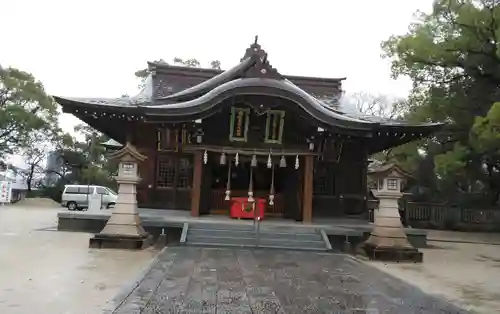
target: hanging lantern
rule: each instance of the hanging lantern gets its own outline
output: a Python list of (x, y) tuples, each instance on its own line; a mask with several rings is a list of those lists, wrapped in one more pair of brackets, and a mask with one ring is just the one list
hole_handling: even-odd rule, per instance
[(256, 155), (253, 155), (251, 161), (251, 167), (256, 167), (257, 165), (257, 160)]
[(198, 129), (196, 133), (196, 140), (198, 144), (202, 143), (203, 134), (203, 130), (202, 129)]
[(267, 164), (267, 168), (271, 168), (272, 166), (272, 161), (270, 153), (268, 156)]
[(278, 165), (282, 168), (285, 168), (286, 166), (286, 160), (285, 156), (282, 156), (280, 160), (280, 164)]
[(309, 149), (310, 151), (314, 151), (314, 143), (315, 142), (311, 141), (309, 143)]
[(207, 164), (208, 160), (208, 155), (206, 149), (203, 155), (203, 160), (204, 164)]
[(225, 165), (226, 163), (226, 154), (224, 153), (222, 153), (220, 157), (220, 165)]
[(295, 162), (295, 168), (296, 170), (299, 169), (299, 157), (297, 154)]
[(314, 136), (311, 137), (306, 139), (307, 143), (308, 143), (308, 147), (310, 151), (314, 151), (315, 147), (315, 145), (314, 140), (315, 140)]
[(238, 166), (239, 164), (239, 153), (236, 153), (235, 160), (235, 165)]

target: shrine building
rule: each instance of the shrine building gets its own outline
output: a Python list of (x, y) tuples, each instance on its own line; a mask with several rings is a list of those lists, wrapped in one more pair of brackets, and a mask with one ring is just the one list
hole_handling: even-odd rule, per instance
[(230, 201), (236, 198), (243, 198), (262, 203), (265, 217), (279, 217), (308, 222), (317, 217), (365, 217), (367, 210), (367, 176), (368, 156), (386, 149), (429, 136), (442, 126), (437, 123), (417, 124), (342, 111), (338, 106), (344, 78), (324, 78), (283, 75), (269, 63), (268, 56), (256, 40), (245, 52), (239, 64), (225, 71), (175, 66), (158, 63), (147, 63), (150, 74), (142, 91), (137, 96), (112, 99), (54, 97), (63, 109), (119, 143), (129, 143), (148, 158), (138, 166), (142, 180), (137, 187), (137, 202), (143, 208), (190, 210), (192, 216), (211, 214), (229, 215)]

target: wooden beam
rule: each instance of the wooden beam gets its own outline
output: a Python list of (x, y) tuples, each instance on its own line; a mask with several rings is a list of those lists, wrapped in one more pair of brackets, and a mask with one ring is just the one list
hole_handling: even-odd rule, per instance
[(182, 148), (184, 152), (204, 151), (231, 154), (250, 155), (248, 156), (254, 155), (267, 156), (270, 154), (273, 156), (304, 156), (308, 155), (317, 156), (322, 154), (316, 152), (307, 150), (305, 147), (298, 149), (291, 149), (255, 148), (248, 149), (233, 147), (222, 146), (208, 145), (201, 145), (193, 144), (191, 145), (187, 145)]
[(203, 151), (195, 151), (193, 156), (194, 160), (193, 178), (192, 182), (191, 199), (191, 216), (198, 217), (200, 212), (201, 182), (202, 177), (203, 159)]
[(302, 208), (303, 222), (308, 223), (312, 222), (313, 186), (314, 160), (314, 156), (309, 155), (304, 157), (305, 161), (304, 170), (303, 195), (303, 203)]

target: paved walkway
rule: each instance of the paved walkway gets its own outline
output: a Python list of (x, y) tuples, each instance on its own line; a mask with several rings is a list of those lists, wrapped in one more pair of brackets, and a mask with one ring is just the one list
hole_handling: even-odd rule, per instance
[(162, 313), (260, 313), (302, 314), (307, 313), (393, 313), (397, 314), (426, 313), (467, 313), (440, 299), (427, 295), (417, 288), (362, 263), (346, 255), (278, 251), (213, 249), (188, 247), (172, 247), (163, 250), (151, 268), (131, 291), (123, 291), (126, 298), (118, 297), (114, 300), (118, 306), (117, 314), (141, 313), (145, 314)]

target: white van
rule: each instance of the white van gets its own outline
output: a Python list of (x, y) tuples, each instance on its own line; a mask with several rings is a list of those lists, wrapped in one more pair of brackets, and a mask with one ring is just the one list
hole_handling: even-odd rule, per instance
[(88, 202), (90, 195), (96, 194), (100, 194), (102, 197), (102, 204), (105, 208), (109, 208), (115, 205), (117, 198), (117, 193), (108, 188), (103, 186), (87, 185), (65, 185), (61, 200), (61, 205), (71, 211), (77, 210), (81, 210), (88, 207)]

